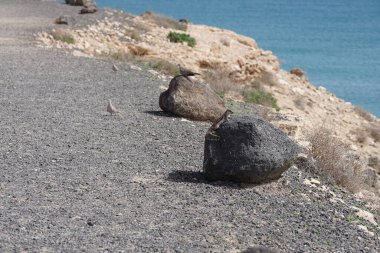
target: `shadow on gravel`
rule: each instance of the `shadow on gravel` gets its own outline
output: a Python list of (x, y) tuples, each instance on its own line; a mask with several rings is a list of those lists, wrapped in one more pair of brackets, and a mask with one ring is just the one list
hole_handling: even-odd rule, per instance
[(163, 117), (168, 117), (179, 118), (178, 116), (174, 114), (169, 112), (159, 111), (144, 111), (144, 113), (145, 113), (156, 116)]
[(187, 171), (175, 170), (177, 171), (170, 172), (167, 178), (168, 181), (177, 182), (190, 183), (207, 184), (215, 186), (228, 187), (241, 189), (242, 188), (240, 184), (231, 182), (223, 181), (215, 181), (211, 182), (206, 180), (204, 176), (203, 172), (199, 171), (198, 172), (192, 171)]

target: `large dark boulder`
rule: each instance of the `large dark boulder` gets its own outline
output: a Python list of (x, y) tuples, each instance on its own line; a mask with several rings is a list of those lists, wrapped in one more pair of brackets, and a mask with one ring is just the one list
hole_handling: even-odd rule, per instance
[(83, 6), (85, 1), (86, 0), (65, 0), (65, 3), (71, 5)]
[(283, 132), (275, 128), (269, 123), (259, 118), (247, 117), (232, 117), (229, 121), (222, 123), (220, 127), (214, 133), (218, 138), (207, 136), (205, 137), (204, 160), (203, 169), (207, 180), (224, 180), (257, 184), (279, 178), (283, 172), (289, 168), (295, 160), (301, 148), (295, 143)]
[(188, 118), (193, 120), (208, 121), (216, 121), (226, 110), (223, 100), (210, 88), (206, 85), (192, 82), (182, 76), (176, 76), (171, 81), (168, 89), (161, 94), (159, 100), (159, 105), (162, 110), (170, 112), (182, 117)]

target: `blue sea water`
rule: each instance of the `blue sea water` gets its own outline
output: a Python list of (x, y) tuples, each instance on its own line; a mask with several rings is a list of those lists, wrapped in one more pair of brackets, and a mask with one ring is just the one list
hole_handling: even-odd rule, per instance
[(98, 6), (117, 8), (135, 14), (140, 14), (145, 11), (149, 10), (177, 18), (188, 18), (192, 23), (209, 25), (232, 30), (254, 38), (262, 48), (272, 51), (282, 61), (282, 68), (288, 70), (295, 67), (299, 67), (306, 71), (311, 82), (317, 86), (324, 86), (339, 97), (362, 107), (380, 117), (380, 0), (235, 0), (135, 0), (97, 0)]

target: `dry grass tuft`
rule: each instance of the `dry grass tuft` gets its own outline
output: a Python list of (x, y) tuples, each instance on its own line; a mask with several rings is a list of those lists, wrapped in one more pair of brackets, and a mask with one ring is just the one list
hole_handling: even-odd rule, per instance
[(120, 61), (133, 60), (135, 58), (134, 55), (130, 54), (131, 53), (126, 52), (123, 50), (117, 50), (119, 51), (112, 52), (108, 55), (102, 55), (105, 57), (110, 57), (114, 60)]
[(367, 128), (367, 132), (368, 131), (370, 136), (372, 137), (375, 142), (380, 142), (380, 126), (373, 124), (372, 124)]
[(134, 30), (139, 32), (142, 33), (146, 33), (151, 31), (153, 29), (150, 26), (140, 21), (141, 22), (136, 22), (133, 24)]
[(165, 60), (159, 59), (151, 59), (148, 61), (146, 61), (147, 65), (153, 69), (164, 74), (174, 76), (179, 75), (179, 69), (177, 65)]
[(125, 35), (136, 41), (141, 41), (141, 36), (143, 33), (141, 31), (133, 29), (134, 30), (129, 30), (125, 32)]
[(362, 187), (363, 183), (361, 179), (361, 172), (363, 168), (363, 164), (354, 156), (348, 146), (332, 135), (330, 130), (323, 127), (318, 127), (309, 135), (309, 139), (311, 146), (310, 152), (316, 163), (312, 170), (312, 172), (317, 174), (323, 177), (332, 183), (340, 185), (354, 192), (358, 190)]
[(368, 137), (368, 132), (363, 129), (356, 129), (355, 133), (356, 139), (357, 142), (361, 144), (363, 144), (367, 143)]
[(364, 119), (370, 122), (373, 122), (374, 121), (374, 117), (368, 112), (362, 108), (357, 106), (354, 109), (355, 113)]
[(73, 37), (70, 33), (66, 31), (61, 29), (57, 29), (52, 31), (51, 34), (55, 40), (58, 40), (68, 44), (74, 44), (75, 42), (74, 38)]
[(133, 55), (138, 56), (140, 57), (145, 56), (149, 54), (149, 50), (140, 46), (133, 46), (132, 45), (128, 46), (128, 47), (130, 51)]
[(213, 68), (212, 65), (212, 63), (206, 60), (199, 60), (198, 63), (199, 67), (204, 69), (208, 69)]
[(211, 88), (218, 94), (223, 97), (228, 91), (235, 91), (240, 93), (241, 91), (240, 87), (231, 80), (226, 72), (221, 69), (216, 69), (214, 70), (210, 70), (205, 73), (204, 78), (207, 83), (209, 83)]
[(180, 22), (172, 18), (159, 14), (148, 11), (144, 13), (143, 12), (142, 17), (145, 19), (150, 21), (160, 27), (161, 27), (178, 30), (186, 31), (187, 29), (187, 24), (184, 22)]
[[(215, 70), (219, 68), (221, 68), (221, 64), (218, 62), (214, 62), (206, 60), (199, 60), (198, 63), (199, 67), (203, 69), (208, 69)], [(220, 72), (219, 70), (218, 72)]]
[(239, 37), (238, 36), (237, 40), (240, 44), (250, 47), (254, 47), (256, 46), (254, 42), (252, 41), (250, 41), (246, 39)]
[(252, 81), (251, 84), (252, 87), (259, 90), (263, 90), (265, 86), (279, 86), (279, 82), (277, 76), (273, 73), (266, 71), (262, 71), (259, 77)]
[(303, 69), (297, 68), (295, 68), (289, 71), (290, 73), (299, 77), (303, 79), (307, 80), (307, 77), (305, 71), (301, 70)]
[(306, 104), (304, 99), (302, 98), (304, 97), (299, 96), (298, 97), (293, 100), (295, 101), (293, 101), (296, 107), (297, 108), (301, 110), (305, 110), (305, 108)]
[(220, 40), (221, 44), (227, 47), (230, 47), (230, 40), (226, 38), (221, 38)]

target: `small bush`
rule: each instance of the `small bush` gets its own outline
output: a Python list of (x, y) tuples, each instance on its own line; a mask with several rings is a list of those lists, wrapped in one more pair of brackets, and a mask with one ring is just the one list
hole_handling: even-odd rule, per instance
[(352, 191), (358, 190), (362, 186), (361, 173), (363, 164), (352, 154), (348, 146), (333, 136), (330, 130), (323, 127), (319, 127), (314, 130), (308, 137), (311, 147), (310, 153), (315, 161), (315, 166), (313, 167), (311, 172), (318, 174), (331, 182), (345, 187)]
[(304, 97), (300, 97), (300, 96), (295, 99), (293, 101), (296, 107), (297, 108), (301, 110), (305, 110), (305, 102), (303, 98)]
[(374, 119), (372, 115), (368, 112), (362, 108), (357, 106), (354, 109), (355, 113), (364, 119), (370, 122), (372, 122)]
[(173, 76), (179, 75), (179, 69), (177, 65), (169, 62), (165, 60), (159, 59), (155, 60), (151, 59), (153, 60), (147, 61), (148, 66), (162, 73)]
[(272, 107), (276, 109), (276, 111), (279, 111), (280, 109), (278, 105), (277, 106), (277, 101), (275, 97), (273, 97), (273, 95), (264, 91), (258, 90), (247, 90), (243, 92), (243, 96), (244, 96), (246, 102), (260, 104), (266, 106)]
[(66, 32), (61, 30), (57, 30), (52, 32), (52, 35), (55, 40), (58, 40), (68, 44), (74, 44), (75, 42), (75, 41), (71, 34), (70, 34)]
[(259, 77), (252, 81), (251, 84), (253, 88), (263, 90), (265, 86), (271, 86), (269, 87), (275, 86), (279, 86), (279, 82), (278, 79), (275, 74), (272, 73), (267, 71), (262, 71)]
[(290, 73), (299, 77), (302, 79), (308, 80), (307, 79), (306, 73), (301, 69), (299, 68), (295, 68), (289, 71)]
[(151, 31), (153, 29), (150, 26), (140, 21), (141, 22), (136, 22), (133, 24), (134, 30), (139, 32), (140, 33), (146, 33)]
[(149, 50), (140, 46), (130, 46), (128, 47), (133, 55), (138, 56), (140, 57), (145, 56), (149, 54)]
[(196, 41), (195, 38), (191, 37), (189, 34), (173, 32), (170, 32), (167, 37), (170, 41), (170, 42), (179, 43), (186, 42), (188, 46), (193, 47), (196, 45)]
[(141, 35), (142, 33), (140, 31), (136, 30), (129, 30), (127, 31), (126, 31), (125, 35), (136, 41), (141, 41)]
[(366, 135), (368, 135), (366, 131), (362, 129), (356, 129), (355, 131), (356, 139), (358, 143), (363, 144), (367, 143), (368, 136)]
[(158, 26), (171, 29), (186, 31), (187, 29), (187, 24), (184, 22), (180, 22), (172, 18), (159, 14), (154, 13), (149, 11), (147, 11), (141, 16), (145, 19), (149, 20), (154, 23)]
[(220, 41), (222, 44), (223, 45), (227, 47), (230, 47), (230, 40), (226, 38), (221, 38)]
[(205, 69), (215, 69), (215, 63), (211, 62), (207, 60), (199, 60), (198, 63), (199, 67)]
[(375, 142), (380, 142), (380, 126), (376, 126), (375, 124), (371, 124), (373, 125), (369, 126), (367, 130)]
[(219, 69), (217, 70), (213, 70), (207, 71), (204, 77), (205, 80), (216, 93), (222, 97), (229, 91), (235, 91), (240, 92), (240, 89), (238, 85), (237, 85), (231, 80), (226, 72)]
[(114, 60), (119, 61), (123, 61), (130, 60), (134, 59), (134, 55), (131, 54), (126, 52), (123, 50), (118, 50), (120, 51), (112, 52), (108, 55), (102, 55), (106, 57), (110, 57)]

